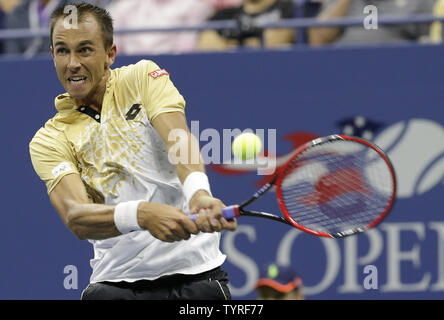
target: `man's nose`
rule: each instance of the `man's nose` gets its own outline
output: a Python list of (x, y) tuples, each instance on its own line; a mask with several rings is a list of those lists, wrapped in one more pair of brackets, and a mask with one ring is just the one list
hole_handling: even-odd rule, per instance
[(78, 58), (75, 54), (71, 54), (69, 59), (68, 68), (71, 70), (76, 70), (80, 68), (81, 66), (80, 62)]

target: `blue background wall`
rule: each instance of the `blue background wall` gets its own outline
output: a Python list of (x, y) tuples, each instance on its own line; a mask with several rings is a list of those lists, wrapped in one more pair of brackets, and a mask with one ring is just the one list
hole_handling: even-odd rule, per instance
[[(339, 240), (321, 239), (273, 222), (243, 217), (236, 232), (222, 234), (221, 247), (228, 257), (224, 267), (229, 273), (234, 298), (255, 299), (253, 289), (260, 263), (271, 262), (293, 265), (303, 277), (308, 299), (442, 299), (444, 295), (444, 213), (442, 207), (444, 168), (444, 130), (443, 91), (444, 48), (440, 46), (330, 49), (326, 50), (304, 49), (280, 52), (254, 52), (144, 57), (120, 57), (114, 67), (135, 62), (143, 58), (152, 59), (170, 72), (172, 79), (187, 100), (187, 117), (190, 122), (199, 120), (200, 132), (211, 127), (222, 133), (223, 129), (277, 129), (277, 156), (285, 155), (296, 147), (289, 137), (302, 137), (307, 133), (317, 136), (343, 132), (345, 121), (355, 130), (354, 117), (361, 116), (374, 125), (369, 127), (371, 139), (387, 150), (397, 170), (400, 188), (396, 205), (389, 217), (375, 230), (358, 236)], [(52, 99), (64, 90), (58, 82), (51, 59), (42, 58), (29, 61), (0, 61), (1, 108), (4, 116), (0, 129), (4, 144), (1, 160), (2, 174), (2, 213), (0, 251), (0, 299), (79, 299), (82, 290), (88, 283), (91, 270), (89, 264), (93, 252), (89, 242), (77, 240), (64, 225), (50, 204), (43, 184), (34, 172), (28, 155), (28, 144), (34, 134), (55, 112)], [(251, 171), (240, 175), (224, 175), (209, 166), (208, 170), (214, 194), (227, 204), (235, 203), (249, 197), (263, 177)], [(377, 289), (366, 290), (363, 285), (367, 275), (364, 271), (365, 265), (375, 265), (377, 272)], [(64, 267), (74, 265), (78, 273), (78, 289), (65, 289), (64, 282), (69, 273), (64, 273)], [(278, 212), (275, 196), (271, 193), (254, 206), (265, 211)]]

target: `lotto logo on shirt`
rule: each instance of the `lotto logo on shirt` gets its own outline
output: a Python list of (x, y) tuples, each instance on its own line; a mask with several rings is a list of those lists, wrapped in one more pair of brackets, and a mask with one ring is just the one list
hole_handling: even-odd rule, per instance
[(154, 71), (149, 74), (155, 79), (161, 76), (165, 75), (169, 75), (169, 73), (164, 69), (161, 69)]

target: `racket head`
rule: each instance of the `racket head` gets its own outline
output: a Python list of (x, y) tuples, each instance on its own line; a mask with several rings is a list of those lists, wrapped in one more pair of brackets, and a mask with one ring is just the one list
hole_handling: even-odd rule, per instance
[(364, 139), (342, 135), (333, 135), (316, 139), (301, 146), (285, 164), (279, 172), (276, 184), (276, 189), (278, 204), (286, 219), (295, 227), (311, 234), (324, 237), (339, 238), (359, 233), (376, 226), (388, 215), (395, 202), (397, 185), (395, 171), (388, 157), (379, 147)]

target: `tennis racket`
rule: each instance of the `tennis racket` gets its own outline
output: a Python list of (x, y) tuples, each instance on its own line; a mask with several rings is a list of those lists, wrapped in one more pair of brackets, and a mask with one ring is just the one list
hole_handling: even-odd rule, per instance
[[(396, 177), (394, 169), (387, 155), (377, 146), (368, 141), (359, 138), (342, 135), (331, 135), (326, 137), (318, 138), (299, 147), (285, 164), (278, 169), (272, 180), (260, 189), (249, 199), (239, 205), (232, 205), (223, 209), (223, 217), (227, 219), (244, 216), (261, 217), (281, 222), (317, 236), (336, 238), (341, 238), (363, 232), (378, 225), (388, 214), (394, 205), (396, 194)], [(284, 216), (278, 216), (270, 213), (248, 210), (244, 208), (261, 197), (269, 190), (275, 185), (278, 204)], [(193, 221), (197, 215), (192, 215)]]

